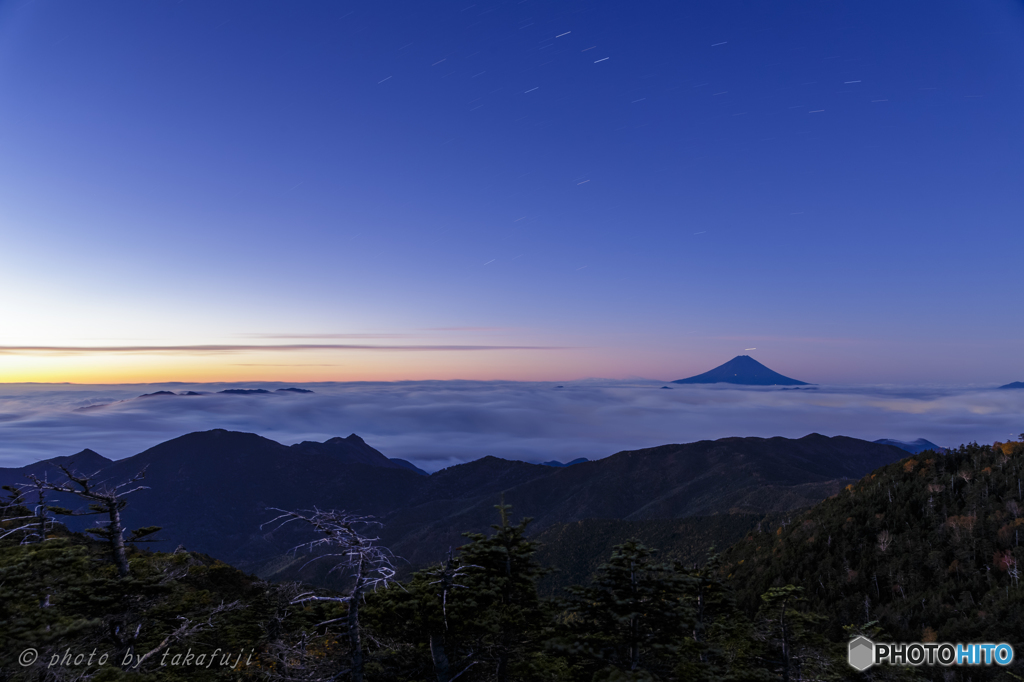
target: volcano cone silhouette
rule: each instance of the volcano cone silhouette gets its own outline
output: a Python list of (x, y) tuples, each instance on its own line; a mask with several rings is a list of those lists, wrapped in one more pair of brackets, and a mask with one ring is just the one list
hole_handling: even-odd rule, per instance
[(790, 378), (773, 371), (749, 356), (741, 355), (705, 373), (684, 379), (671, 382), (678, 384), (730, 383), (735, 384), (760, 386), (783, 385), (808, 385), (807, 383)]

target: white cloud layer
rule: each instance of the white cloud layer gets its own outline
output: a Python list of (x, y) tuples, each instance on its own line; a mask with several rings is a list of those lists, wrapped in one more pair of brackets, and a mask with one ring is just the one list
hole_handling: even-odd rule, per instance
[(564, 383), (488, 382), (453, 381), (295, 384), (316, 393), (136, 397), (161, 390), (214, 392), (230, 388), (282, 388), (284, 383), (118, 385), (0, 384), (0, 466), (13, 467), (90, 448), (114, 460), (133, 455), (161, 442), (194, 431), (216, 428), (254, 432), (286, 444), (357, 433), (387, 456), (406, 458), (429, 471), (488, 455), (531, 461), (601, 458), (621, 450), (731, 436), (799, 437), (811, 432), (868, 439), (889, 438), (911, 440), (922, 437), (944, 446), (1009, 439), (1024, 431), (1024, 390), (985, 390), (956, 388), (856, 387), (821, 386), (810, 390), (713, 386), (679, 386), (663, 391), (661, 382), (592, 380)]

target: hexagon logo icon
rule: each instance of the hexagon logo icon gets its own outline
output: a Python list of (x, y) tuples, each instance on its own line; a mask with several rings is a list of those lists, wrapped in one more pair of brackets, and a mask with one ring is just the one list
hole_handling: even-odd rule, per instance
[(873, 665), (874, 649), (874, 643), (870, 640), (863, 636), (859, 636), (850, 641), (848, 651), (848, 661), (851, 666), (859, 671), (863, 671)]

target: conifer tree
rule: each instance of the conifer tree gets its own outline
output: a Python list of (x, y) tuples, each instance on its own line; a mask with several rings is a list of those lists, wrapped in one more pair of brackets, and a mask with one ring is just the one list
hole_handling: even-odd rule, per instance
[(460, 677), (481, 662), (472, 644), (477, 617), (476, 601), (469, 597), (465, 583), (468, 572), (480, 567), (466, 564), (450, 550), (445, 560), (431, 567), (415, 573), (409, 582), (380, 592), (368, 601), (366, 609), (368, 620), (378, 633), (393, 639), (413, 644), (428, 662), (394, 662), (405, 672), (413, 674), (416, 668), (429, 666), (437, 682), (449, 682)]
[(656, 562), (653, 551), (637, 540), (630, 540), (614, 548), (610, 559), (598, 569), (595, 579), (589, 586), (570, 588), (571, 596), (567, 610), (566, 633), (557, 646), (577, 660), (584, 669), (593, 672), (593, 680), (651, 680), (659, 672), (671, 672), (684, 640), (694, 630), (694, 610), (686, 601), (686, 578), (668, 564)]
[(511, 507), (502, 503), (496, 506), (501, 522), (492, 526), (493, 532), (488, 538), (481, 534), (465, 534), (472, 541), (461, 548), (461, 560), (476, 567), (466, 571), (463, 584), (467, 587), (456, 594), (460, 608), (477, 614), (472, 625), (480, 655), (492, 666), (493, 674), (487, 678), (502, 682), (517, 679), (537, 679), (535, 669), (542, 646), (543, 629), (550, 621), (550, 611), (537, 594), (537, 580), (547, 572), (535, 559), (536, 545), (524, 536), (531, 518), (525, 517), (516, 525), (511, 524), (509, 514)]
[(687, 568), (677, 561), (674, 568), (685, 578), (683, 585), (686, 600), (693, 613), (693, 631), (683, 642), (680, 662), (675, 671), (678, 679), (696, 682), (709, 682), (719, 680), (754, 680), (766, 677), (756, 672), (751, 649), (751, 623), (737, 608), (733, 592), (721, 576), (722, 563), (721, 557), (712, 546), (706, 563)]
[(819, 679), (825, 677), (837, 662), (836, 647), (825, 639), (821, 632), (825, 618), (806, 609), (807, 601), (802, 587), (787, 584), (781, 587), (773, 587), (761, 595), (762, 606), (755, 620), (755, 636), (767, 646), (763, 660), (765, 667), (778, 673), (782, 682), (806, 679)]

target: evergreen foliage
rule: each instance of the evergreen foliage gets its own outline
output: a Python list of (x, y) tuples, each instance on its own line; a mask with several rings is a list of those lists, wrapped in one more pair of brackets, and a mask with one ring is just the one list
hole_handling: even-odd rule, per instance
[(513, 527), (509, 517), (509, 506), (500, 503), (497, 507), (501, 523), (492, 526), (493, 532), (488, 538), (481, 534), (467, 534), (470, 543), (461, 548), (462, 561), (476, 568), (466, 572), (464, 583), (467, 589), (458, 593), (458, 598), (466, 602), (465, 606), (477, 613), (476, 643), (485, 666), (493, 668), (493, 680), (504, 682), (510, 679), (533, 679), (542, 645), (539, 636), (550, 615), (537, 594), (537, 580), (546, 572), (535, 559), (536, 545), (524, 536), (531, 519), (525, 518)]
[(693, 608), (684, 599), (686, 578), (670, 565), (656, 562), (653, 551), (634, 539), (614, 548), (611, 558), (600, 569), (591, 586), (570, 588), (571, 596), (565, 613), (566, 635), (563, 646), (585, 671), (592, 672), (593, 680), (634, 679), (653, 679), (652, 672), (672, 670), (671, 661), (679, 655), (680, 646), (693, 626)]
[(564, 595), (564, 589), (590, 580), (616, 547), (633, 538), (650, 547), (657, 547), (660, 560), (691, 565), (704, 563), (709, 545), (728, 546), (740, 540), (759, 527), (774, 527), (793, 513), (750, 514), (730, 513), (694, 517), (663, 519), (587, 519), (551, 526), (531, 537), (539, 545), (536, 557), (542, 564), (558, 568), (541, 579), (539, 586), (542, 596)]
[[(1020, 652), (1024, 643), (1024, 587), (1020, 583), (1020, 566), (1024, 561), (1024, 502), (1023, 495), (1024, 441), (982, 446), (973, 443), (942, 454), (927, 451), (882, 468), (777, 530), (776, 534), (750, 534), (726, 553), (722, 570), (736, 588), (739, 603), (748, 615), (757, 611), (759, 596), (788, 582), (802, 587), (810, 609), (824, 617), (820, 628), (831, 641), (844, 642), (851, 632), (875, 629), (878, 638), (894, 641), (983, 642), (1009, 642)], [(976, 668), (969, 673), (973, 680), (993, 679), (1006, 673), (998, 669)], [(1022, 668), (1016, 661), (1012, 671), (1020, 676)]]
[[(976, 667), (966, 669), (881, 667), (859, 674), (846, 664), (846, 643), (859, 633), (877, 641), (1008, 642), (1024, 652), (1024, 586), (1020, 586), (1021, 535), (1024, 530), (1024, 441), (984, 446), (971, 444), (943, 454), (926, 452), (882, 468), (801, 515), (786, 518), (775, 529), (762, 523), (723, 553), (683, 562), (671, 551), (662, 554), (635, 537), (617, 543), (585, 582), (549, 599), (538, 594), (538, 583), (546, 574), (526, 517), (513, 524), (508, 505), (498, 504), (498, 521), (488, 534), (466, 534), (466, 543), (400, 585), (391, 579), (390, 559), (378, 565), (370, 554), (387, 551), (362, 534), (344, 535), (354, 517), (317, 518), (286, 513), (313, 524), (323, 539), (311, 543), (342, 559), (349, 585), (336, 592), (265, 582), (203, 555), (185, 551), (152, 554), (128, 545), (124, 557), (131, 570), (124, 574), (107, 538), (72, 533), (47, 517), (43, 503), (29, 509), (27, 495), (17, 490), (0, 502), (0, 679), (40, 682), (80, 680), (331, 680), (473, 682), (563, 681), (764, 682), (771, 680), (1024, 680), (1019, 661), (1008, 669)], [(37, 661), (22, 666), (17, 656), (30, 647), (38, 651)], [(74, 655), (96, 651), (109, 660), (75, 662)], [(382, 568), (387, 579), (375, 583), (370, 572)], [(173, 663), (191, 650), (192, 663)]]

